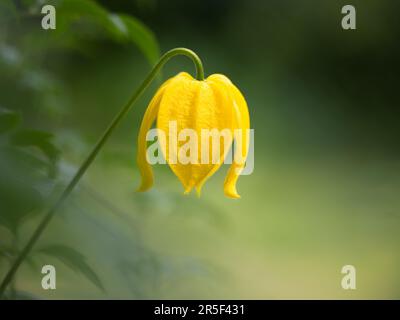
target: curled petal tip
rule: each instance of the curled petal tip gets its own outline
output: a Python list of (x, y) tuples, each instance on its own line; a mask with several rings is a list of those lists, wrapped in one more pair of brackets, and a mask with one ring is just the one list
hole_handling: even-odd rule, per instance
[(237, 191), (235, 185), (231, 185), (227, 184), (224, 187), (224, 192), (225, 196), (234, 199), (239, 199), (240, 197), (240, 196)]
[(239, 194), (235, 193), (229, 193), (225, 192), (225, 195), (230, 198), (235, 199), (240, 199), (241, 197)]

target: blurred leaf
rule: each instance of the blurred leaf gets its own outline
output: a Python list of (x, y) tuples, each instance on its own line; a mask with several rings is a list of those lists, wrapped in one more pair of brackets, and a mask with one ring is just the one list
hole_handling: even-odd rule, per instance
[(0, 261), (2, 257), (3, 258), (10, 259), (14, 256), (15, 253), (15, 249), (14, 251), (13, 248), (12, 248), (8, 246), (0, 246)]
[(24, 262), (26, 263), (33, 272), (38, 272), (40, 269), (39, 265), (37, 263), (32, 255), (28, 255), (25, 260)]
[(2, 109), (0, 109), (0, 134), (7, 132), (13, 129), (19, 124), (20, 120), (20, 114), (19, 114), (15, 112)]
[(32, 178), (28, 170), (33, 168), (24, 163), (20, 163), (19, 153), (9, 148), (2, 147), (0, 150), (0, 223), (6, 227), (15, 234), (19, 226), (28, 215), (39, 208), (43, 203), (43, 199), (40, 193), (34, 188)]
[(23, 183), (23, 181), (11, 180), (2, 180), (0, 183), (0, 223), (6, 227), (15, 234), (19, 226), (26, 217), (33, 211), (41, 206), (43, 200), (39, 192), (33, 188)]
[(92, 268), (87, 264), (86, 259), (83, 255), (74, 249), (70, 247), (63, 245), (52, 245), (41, 248), (36, 252), (45, 254), (56, 258), (72, 269), (82, 274), (97, 287), (103, 291), (105, 290), (99, 278)]
[(59, 157), (60, 151), (51, 141), (54, 136), (50, 133), (44, 131), (32, 130), (22, 130), (17, 132), (13, 135), (11, 140), (13, 145), (21, 147), (33, 146), (38, 148), (43, 152), (50, 162), (51, 165), (50, 170), (51, 168), (50, 176), (54, 177), (55, 173), (56, 163)]
[[(45, 170), (50, 170), (50, 168), (55, 166), (55, 162), (58, 155), (58, 150), (48, 140), (53, 136), (47, 132), (30, 131), (23, 130), (15, 133), (10, 140), (11, 145), (2, 145), (0, 149), (0, 224), (7, 228), (15, 235), (21, 224), (34, 213), (37, 213), (44, 203), (44, 198), (41, 191), (42, 187), (50, 180), (43, 174)], [(18, 124), (19, 120), (19, 115), (11, 112), (4, 112), (0, 117), (1, 127), (10, 130)], [(22, 148), (17, 148), (12, 145), (17, 145), (21, 147), (34, 145), (44, 152), (47, 157), (51, 158), (51, 165), (46, 161)]]
[(1, 0), (0, 3), (0, 22), (3, 22), (3, 20), (7, 20), (11, 18), (9, 17), (17, 17), (17, 10), (13, 0)]
[(146, 26), (136, 19), (130, 16), (114, 14), (110, 13), (95, 2), (90, 0), (83, 1), (81, 0), (62, 1), (57, 7), (57, 32), (65, 33), (73, 22), (81, 20), (91, 21), (105, 29), (110, 37), (115, 40), (135, 43), (152, 65), (159, 58), (159, 49), (158, 44), (154, 35)]
[(7, 172), (7, 179), (22, 179), (26, 184), (33, 185), (38, 175), (37, 173), (45, 170), (49, 170), (49, 164), (46, 160), (41, 158), (34, 154), (29, 152), (26, 148), (18, 148), (11, 146), (4, 146), (0, 149), (0, 153), (3, 158), (0, 164), (3, 166), (0, 171)]
[(9, 290), (5, 293), (4, 298), (6, 300), (40, 300), (40, 297), (28, 292), (17, 290), (16, 291), (12, 290)]
[[(39, 13), (44, 4), (44, 1), (42, 0), (20, 0), (25, 8), (26, 6), (28, 10), (28, 11), (34, 13)], [(49, 1), (45, 1), (48, 2), (50, 3), (48, 4), (53, 4)]]
[(158, 61), (159, 55), (159, 47), (156, 39), (154, 35), (145, 25), (135, 18), (131, 16), (125, 15), (121, 15), (114, 14), (109, 17), (114, 23), (115, 25), (119, 26), (121, 32), (125, 34), (127, 40), (136, 44), (149, 61), (150, 63), (154, 63)]
[(104, 9), (94, 1), (90, 0), (83, 1), (79, 0), (62, 0), (57, 6), (57, 29), (64, 31), (68, 28), (70, 23), (77, 20), (81, 18), (92, 18), (96, 22), (108, 28), (113, 27), (108, 21), (108, 12)]

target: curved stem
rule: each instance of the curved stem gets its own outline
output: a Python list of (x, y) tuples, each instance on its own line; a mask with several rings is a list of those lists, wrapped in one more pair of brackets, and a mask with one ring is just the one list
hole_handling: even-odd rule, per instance
[(10, 283), (19, 267), (38, 240), (52, 218), (60, 207), (68, 197), (93, 161), (109, 137), (116, 128), (120, 122), (129, 111), (133, 105), (154, 79), (156, 75), (168, 60), (177, 55), (185, 55), (192, 59), (195, 65), (198, 80), (204, 80), (204, 72), (201, 60), (193, 51), (185, 48), (175, 48), (165, 53), (151, 71), (146, 78), (127, 103), (118, 113), (104, 132), (87, 157), (55, 203), (53, 205), (46, 213), (31, 237), (14, 262), (0, 285), (0, 298), (2, 297), (7, 287)]

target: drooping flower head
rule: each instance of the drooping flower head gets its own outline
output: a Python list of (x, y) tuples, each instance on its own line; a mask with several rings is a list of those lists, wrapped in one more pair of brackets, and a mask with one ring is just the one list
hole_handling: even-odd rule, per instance
[(202, 81), (193, 78), (188, 74), (183, 72), (166, 81), (158, 90), (146, 110), (139, 132), (137, 160), (142, 179), (139, 191), (145, 191), (152, 187), (153, 181), (152, 169), (147, 160), (147, 147), (146, 136), (154, 121), (159, 132), (158, 139), (163, 155), (172, 170), (182, 183), (187, 194), (194, 187), (199, 195), (202, 187), (206, 180), (216, 172), (223, 162), (234, 140), (238, 147), (234, 152), (234, 160), (231, 165), (224, 183), (224, 192), (226, 196), (233, 198), (239, 198), (236, 188), (236, 182), (245, 165), (245, 161), (248, 153), (250, 124), (248, 108), (244, 97), (237, 88), (225, 75), (215, 74)]

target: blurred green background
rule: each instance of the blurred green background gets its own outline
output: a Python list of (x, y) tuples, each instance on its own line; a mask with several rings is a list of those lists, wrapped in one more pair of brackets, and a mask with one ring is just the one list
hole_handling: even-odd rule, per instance
[[(51, 223), (18, 273), (7, 294), (7, 298), (85, 299), (108, 298), (151, 299), (215, 299), (315, 299), (400, 298), (400, 178), (398, 65), (400, 21), (398, 17), (399, 5), (396, 1), (350, 1), (357, 11), (357, 30), (341, 29), (341, 9), (348, 1), (287, 0), (254, 1), (112, 0), (94, 1), (74, 0), (44, 1), (34, 0), (0, 0), (0, 275), (1, 279), (39, 221), (44, 208), (59, 194), (108, 123), (144, 78), (161, 53), (178, 46), (191, 48), (203, 59), (206, 75), (223, 72), (243, 91), (249, 105), (252, 126), (255, 130), (255, 172), (239, 179), (238, 190), (242, 198), (236, 201), (223, 197), (222, 188), (226, 165), (205, 184), (201, 197), (183, 195), (183, 188), (167, 166), (155, 166), (156, 187), (145, 194), (135, 193), (140, 179), (135, 159), (138, 127), (148, 102), (161, 82), (181, 71), (195, 72), (192, 63), (185, 57), (175, 58), (166, 65), (161, 76), (139, 101), (106, 145), (73, 194)], [(57, 12), (57, 30), (41, 30), (42, 4), (55, 4)], [(57, 271), (57, 289), (45, 291), (41, 287), (43, 264), (53, 264)], [(341, 268), (349, 263), (357, 269), (357, 290), (343, 290)]]

